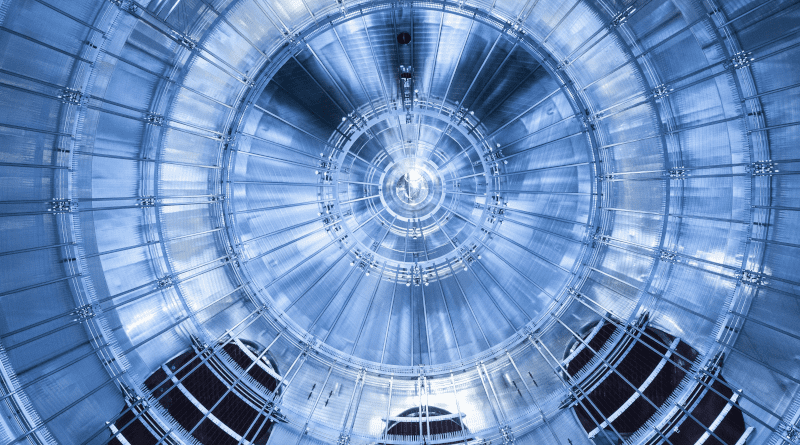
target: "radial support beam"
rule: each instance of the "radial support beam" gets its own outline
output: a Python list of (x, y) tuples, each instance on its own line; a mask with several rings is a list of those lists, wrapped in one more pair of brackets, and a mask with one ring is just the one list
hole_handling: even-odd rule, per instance
[[(469, 267), (469, 264), (465, 263), (463, 268), (471, 272), (475, 280), (481, 287), (485, 293), (491, 300), (494, 305), (512, 329), (516, 330), (515, 326), (500, 307), (492, 294), (485, 286), (482, 280), (477, 275), (473, 269)], [(466, 301), (466, 296), (464, 290), (459, 282), (451, 263), (447, 263), (454, 278)], [(440, 229), (447, 238), (456, 251), (458, 250), (456, 245), (446, 232), (440, 226)], [(516, 306), (530, 319), (532, 318), (518, 305)], [(516, 301), (512, 298), (509, 299), (516, 305)], [(474, 311), (472, 316), (475, 317)], [(505, 292), (505, 291), (501, 286), (501, 289)], [(485, 334), (483, 339), (486, 339)], [(511, 296), (506, 293), (507, 296)], [(483, 333), (482, 328), (481, 331)], [(487, 344), (488, 346), (488, 339)]]
[(365, 17), (363, 14), (361, 17), (364, 32), (367, 38), (368, 43), (370, 48), (370, 51), (375, 68), (376, 74), (379, 80), (386, 104), (386, 111), (390, 110), (391, 108), (389, 97), (380, 68), (373, 43), (370, 34), (366, 21)]
[(391, 411), (391, 407), (393, 392), (393, 388), (394, 380), (393, 376), (390, 376), (390, 381), (389, 385), (387, 406), (386, 415), (386, 425), (382, 433), (381, 438), (387, 439), (390, 422)]
[[(427, 350), (428, 360), (428, 364), (433, 365), (431, 342), (430, 344), (430, 338), (431, 334), (428, 319), (427, 305), (426, 298), (424, 290), (425, 286), (419, 286), (422, 298), (423, 315), (425, 327), (425, 337)], [(422, 360), (422, 355), (420, 350), (420, 360)]]
[[(479, 320), (475, 313), (469, 300), (464, 289), (459, 281), (453, 268), (452, 263), (448, 263), (448, 266), (456, 284), (473, 318), (487, 346), (490, 347), (491, 345)], [(506, 320), (513, 329), (513, 324), (507, 319)]]
[[(383, 364), (385, 359), (386, 349), (388, 342), (394, 307), (397, 290), (397, 286), (399, 278), (399, 273), (396, 273), (394, 283), (390, 305), (388, 319), (386, 327), (384, 334), (384, 340), (383, 345), (381, 350), (381, 354), (380, 363)], [(388, 416), (387, 418), (387, 429), (388, 427)]]
[(375, 287), (370, 298), (370, 300), (361, 323), (357, 334), (350, 352), (351, 356), (355, 352), (362, 334), (368, 318), (371, 313), (372, 308), (378, 289), (380, 286), (386, 267), (387, 263), (384, 262), (379, 275), (376, 281)]
[[(313, 281), (311, 285), (307, 286), (305, 290), (285, 308), (284, 307), (283, 312), (287, 312), (298, 302), (315, 286), (332, 271), (334, 267), (338, 265), (340, 261), (347, 253), (345, 250), (328, 268)], [(346, 282), (355, 269), (351, 269), (350, 271), (340, 285), (338, 291)], [(327, 308), (331, 301), (328, 301), (325, 307)], [(335, 291), (331, 300), (336, 297)], [(324, 312), (324, 308), (320, 315), (321, 316)]]
[(464, 445), (467, 445), (468, 437), (466, 433), (466, 429), (463, 423), (463, 418), (458, 399), (458, 395), (454, 379), (453, 373), (451, 371), (450, 378), (451, 386), (458, 416), (459, 426), (461, 430), (462, 441)]
[(483, 241), (479, 240), (480, 243), (489, 251), (499, 258), (520, 276), (527, 281), (542, 291), (546, 295), (550, 298), (555, 301), (555, 297), (540, 285), (532, 280), (524, 273), (511, 263), (501, 255), (491, 248)]
[[(349, 440), (354, 428), (356, 424), (356, 417), (358, 414), (358, 409), (361, 405), (361, 397), (364, 393), (364, 386), (366, 386), (367, 380), (367, 371), (362, 369), (360, 375), (361, 373), (361, 385), (358, 391), (358, 397), (355, 403), (355, 407), (352, 408), (353, 414), (350, 420), (350, 425), (345, 433), (345, 437)], [(356, 377), (356, 386), (358, 386), (358, 380)]]
[(329, 202), (329, 200), (317, 200), (313, 201), (309, 201), (273, 206), (265, 207), (234, 211), (229, 213), (229, 215), (244, 214), (265, 211), (277, 210), (287, 208), (318, 204)]
[[(347, 308), (350, 301), (357, 290), (362, 280), (369, 272), (368, 271), (363, 274), (359, 273), (356, 282), (350, 291), (346, 300), (342, 305), (330, 327), (322, 340), (323, 344), (326, 342), (342, 315)], [(316, 323), (322, 316), (330, 305), (338, 296), (341, 287), (332, 295), (334, 295), (329, 301), (323, 309), (320, 314), (308, 328), (309, 331), (315, 327)], [(352, 267), (348, 277), (358, 268), (356, 267)], [(342, 283), (342, 287), (347, 280), (347, 279)]]
[(451, 330), (458, 355), (460, 361), (463, 359), (457, 337), (456, 330), (454, 325), (449, 307), (447, 303), (447, 299), (445, 293), (441, 280), (438, 273), (438, 270), (434, 263), (434, 271), (436, 276), (436, 280), (438, 284), (442, 298), (442, 300)]
[[(291, 240), (267, 251), (259, 254), (253, 257), (248, 258), (246, 261), (249, 262), (259, 259), (274, 252), (286, 247), (290, 245), (298, 242), (308, 237), (319, 233), (324, 230), (328, 228), (328, 226), (323, 226), (299, 237)], [(331, 244), (336, 241), (332, 239)]]
[[(323, 216), (304, 221), (300, 223), (269, 232), (265, 234), (255, 236), (255, 237), (244, 240), (240, 243), (243, 245), (279, 234), (299, 228), (308, 225), (320, 222), (327, 218)], [(330, 225), (322, 224), (326, 227), (330, 227)]]

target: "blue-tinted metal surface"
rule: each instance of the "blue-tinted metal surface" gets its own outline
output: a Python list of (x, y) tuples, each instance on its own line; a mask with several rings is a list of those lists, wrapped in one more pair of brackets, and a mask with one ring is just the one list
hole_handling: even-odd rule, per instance
[[(121, 385), (144, 397), (143, 379), (198, 338), (210, 345), (236, 336), (268, 346), (286, 380), (277, 403), (288, 421), (273, 433), (273, 441), (371, 443), (383, 436), (387, 418), (418, 405), (464, 413), (464, 427), (477, 438), (544, 444), (589, 443), (581, 426), (560, 404), (571, 391), (553, 371), (578, 332), (602, 319), (631, 325), (648, 313), (650, 324), (699, 350), (700, 366), (723, 352), (722, 377), (741, 392), (738, 403), (753, 430), (749, 443), (798, 443), (791, 427), (800, 415), (798, 350), (798, 158), (798, 34), (800, 7), (794, 1), (565, 0), (433, 2), (229, 0), (0, 0), (0, 336), (4, 410), (0, 439), (12, 443), (104, 443), (106, 424), (125, 404)], [(395, 168), (427, 174), (436, 203), (397, 211)], [(648, 441), (654, 433), (642, 431), (631, 440)], [(168, 440), (192, 443), (176, 430)], [(411, 43), (398, 43), (399, 32), (409, 32)]]

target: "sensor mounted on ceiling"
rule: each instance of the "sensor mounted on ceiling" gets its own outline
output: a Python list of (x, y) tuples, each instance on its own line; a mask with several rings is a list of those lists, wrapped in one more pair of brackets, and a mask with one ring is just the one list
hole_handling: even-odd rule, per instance
[(402, 32), (397, 35), (397, 40), (399, 44), (404, 45), (409, 44), (411, 41), (411, 35), (407, 32)]

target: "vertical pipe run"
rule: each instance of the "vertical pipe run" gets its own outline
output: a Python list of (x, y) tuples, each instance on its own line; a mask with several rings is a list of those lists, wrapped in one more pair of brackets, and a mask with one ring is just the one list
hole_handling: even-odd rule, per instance
[(356, 419), (357, 413), (360, 406), (361, 398), (365, 386), (366, 376), (366, 370), (362, 369), (362, 373), (361, 384), (358, 397), (356, 400), (355, 406), (353, 409), (353, 413), (348, 431), (347, 432), (348, 439), (352, 433)]
[(450, 376), (451, 384), (455, 403), (459, 422), (461, 428), (462, 438), (465, 445), (467, 445), (467, 441), (468, 439), (466, 434), (466, 430), (463, 424), (462, 412), (461, 412), (458, 400), (457, 392), (455, 384), (454, 379), (453, 373), (451, 371)]
[(354, 384), (354, 388), (342, 421), (341, 430), (344, 431), (347, 425), (347, 421), (350, 415), (354, 400), (359, 388), (359, 383), (361, 379), (362, 375), (362, 371), (359, 371), (356, 377)]
[(491, 402), (491, 397), (489, 394), (488, 388), (486, 387), (486, 383), (483, 376), (481, 372), (480, 365), (476, 365), (477, 372), (480, 378), (487, 397), (487, 400), (492, 410), (493, 415), (498, 425), (501, 425), (501, 421), (496, 410), (494, 406)]
[(485, 364), (481, 362), (481, 367), (482, 365), (488, 383), (492, 393), (493, 394), (498, 407), (498, 409), (503, 419), (503, 424), (508, 423), (506, 418), (505, 413), (500, 402), (495, 389), (491, 380), (490, 375), (488, 371), (485, 366)]
[(386, 415), (386, 425), (383, 432), (382, 436), (384, 439), (387, 438), (390, 422), (391, 404), (392, 400), (393, 382), (393, 376), (391, 376), (390, 381), (388, 399)]
[(425, 404), (426, 430), (429, 441), (431, 434), (430, 423), (430, 412), (429, 407), (430, 409), (429, 400), (429, 387), (427, 382), (425, 390)]
[(422, 392), (425, 390), (424, 385), (424, 377), (421, 375), (418, 379), (418, 419), (419, 435), (421, 440), (423, 438), (422, 417)]

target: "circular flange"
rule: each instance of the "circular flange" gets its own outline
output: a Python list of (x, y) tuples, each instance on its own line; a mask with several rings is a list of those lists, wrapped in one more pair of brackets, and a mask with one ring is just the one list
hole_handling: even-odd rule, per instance
[[(386, 147), (368, 156), (364, 152), (369, 141), (376, 137), (382, 125), (407, 116), (392, 112), (354, 119), (361, 124), (357, 126), (345, 120), (338, 131), (349, 136), (340, 148), (341, 152), (334, 156), (337, 168), (333, 175), (335, 209), (348, 240), (345, 244), (356, 258), (367, 259), (373, 264), (387, 263), (390, 271), (412, 270), (416, 268), (440, 268), (440, 274), (448, 274), (449, 267), (461, 261), (478, 243), (477, 238), (494, 226), (486, 214), (490, 211), (487, 201), (492, 184), (488, 181), (490, 165), (478, 149), (481, 145), (479, 123), (456, 118), (459, 108), (446, 103), (445, 114), (426, 109), (415, 109), (413, 114), (441, 133), (442, 139), (435, 145), (413, 140)], [(374, 233), (362, 229), (371, 220), (383, 229)], [(468, 191), (461, 189), (461, 181), (474, 181), (474, 187)], [(450, 149), (442, 149), (447, 145), (443, 140), (450, 139)], [(342, 237), (337, 231), (328, 233), (335, 237)], [(462, 156), (460, 168), (455, 168)]]
[(431, 161), (410, 157), (390, 164), (385, 173), (381, 176), (380, 199), (388, 212), (402, 221), (409, 221), (415, 219), (424, 219), (435, 213), (440, 207), (445, 198), (444, 181), (436, 167)]
[[(491, 270), (486, 270), (486, 265), (502, 265), (508, 261), (496, 247), (490, 245), (495, 240), (503, 237), (498, 231), (503, 212), (510, 211), (513, 217), (527, 214), (520, 209), (516, 209), (514, 204), (527, 203), (529, 199), (509, 198), (507, 194), (516, 192), (508, 186), (523, 181), (511, 181), (522, 177), (511, 171), (509, 175), (501, 165), (498, 171), (498, 158), (501, 164), (503, 156), (508, 156), (505, 145), (502, 152), (492, 153), (488, 145), (494, 134), (485, 134), (479, 122), (475, 122), (462, 126), (459, 121), (461, 108), (445, 101), (440, 104), (426, 100), (424, 104), (417, 105), (415, 100), (415, 107), (411, 114), (401, 113), (394, 109), (373, 108), (371, 114), (367, 105), (349, 113), (350, 119), (349, 123), (344, 123), (339, 129), (346, 128), (343, 132), (337, 131), (321, 149), (319, 165), (320, 170), (319, 185), (315, 190), (317, 203), (322, 207), (320, 215), (331, 215), (319, 219), (325, 226), (320, 229), (337, 231), (327, 233), (335, 238), (328, 246), (335, 245), (346, 251), (326, 270), (330, 271), (347, 252), (360, 256), (360, 266), (377, 267), (380, 272), (378, 280), (392, 280), (394, 275), (398, 275), (401, 280), (412, 277), (412, 273), (419, 273), (436, 280), (446, 278), (448, 265), (457, 266), (449, 262), (463, 260), (463, 269), (467, 270), (466, 264), (478, 264), (468, 270), (491, 274)], [(361, 240), (354, 235), (367, 218), (372, 218), (389, 233), (398, 228), (398, 237), (414, 238), (413, 233), (401, 228), (386, 227), (391, 221), (390, 213), (378, 207), (381, 201), (370, 198), (388, 194), (390, 190), (378, 190), (378, 183), (369, 195), (359, 193), (363, 185), (370, 186), (388, 172), (388, 165), (398, 160), (393, 159), (391, 147), (383, 147), (383, 153), (376, 156), (373, 150), (369, 155), (360, 151), (361, 147), (354, 149), (359, 137), (368, 132), (367, 138), (375, 137), (375, 123), (381, 121), (396, 120), (389, 125), (402, 125), (403, 117), (407, 122), (421, 115), (433, 116), (444, 122), (450, 121), (456, 125), (448, 125), (448, 130), (462, 135), (470, 142), (461, 146), (462, 152), (445, 153), (431, 150), (427, 154), (440, 168), (436, 171), (443, 179), (443, 208), (453, 204), (452, 197), (470, 195), (469, 199), (464, 200), (468, 205), (456, 209), (465, 214), (472, 222), (466, 221), (473, 233), (466, 231), (457, 240), (453, 239), (453, 254), (410, 261), (398, 260), (384, 256), (381, 249), (374, 250), (366, 247), (379, 238)], [(522, 43), (535, 59), (539, 59), (547, 71), (555, 77), (563, 76), (541, 48), (526, 38)], [(476, 193), (448, 189), (448, 182), (453, 180), (480, 176), (483, 188)], [(297, 254), (309, 253), (315, 256), (318, 250), (311, 253), (312, 236), (313, 232), (299, 237), (303, 245), (296, 250)], [(465, 155), (469, 158), (459, 172), (448, 165), (450, 159)], [(351, 205), (355, 202), (363, 203), (367, 211), (360, 214), (361, 219), (349, 218), (353, 214)], [(283, 243), (255, 256), (267, 264), (266, 255), (289, 244)], [(359, 158), (358, 171), (352, 169), (348, 172), (344, 167), (347, 161), (355, 161), (351, 158)], [(251, 264), (253, 256), (245, 254), (247, 271), (251, 274), (250, 267), (262, 264)], [(409, 197), (412, 205), (429, 197), (419, 198), (424, 194), (420, 188), (417, 198)], [(574, 94), (569, 93), (568, 100), (575, 110), (581, 107), (571, 102), (576, 99)], [(429, 228), (436, 225), (436, 220), (429, 217), (431, 225), (425, 228), (425, 236), (430, 235)], [(392, 194), (400, 200), (402, 194), (397, 193), (398, 185), (405, 186), (397, 182)], [(570, 283), (580, 281), (582, 273), (574, 273)], [(280, 266), (280, 261), (272, 262), (264, 270), (270, 270), (276, 265)], [(409, 145), (413, 142), (401, 137), (400, 145)], [(368, 180), (359, 182), (359, 178), (352, 175), (354, 171)], [(475, 253), (474, 243), (478, 249), (485, 251), (481, 262), (480, 252)], [(353, 185), (349, 190), (342, 187), (339, 183), (348, 183)], [(299, 203), (286, 203), (286, 207), (303, 205), (304, 201)], [(273, 280), (281, 279), (292, 272), (286, 271)], [(514, 247), (525, 250), (530, 248), (519, 243)], [(461, 217), (452, 212), (449, 216), (453, 220)], [(584, 248), (579, 255), (585, 257), (588, 248)], [(503, 344), (516, 343), (509, 337)], [(527, 265), (517, 264), (518, 268), (527, 269)], [(283, 233), (283, 228), (269, 233)], [(594, 220), (594, 213), (590, 212), (589, 220)], [(348, 356), (346, 360), (354, 360), (357, 356)], [(567, 91), (568, 85), (562, 82), (562, 87)], [(514, 161), (518, 161), (525, 156), (518, 156)], [(267, 81), (259, 81), (259, 85), (264, 85)], [(524, 276), (524, 271), (514, 270)], [(414, 186), (409, 189), (415, 195)], [(558, 294), (554, 300), (562, 300)], [(439, 145), (430, 140), (430, 145)], [(534, 172), (539, 170), (532, 168), (528, 170)], [(307, 257), (299, 265), (305, 264)], [(365, 254), (371, 261), (366, 261)], [(430, 184), (427, 191), (430, 195)], [(370, 213), (369, 208), (375, 209)], [(524, 184), (525, 188), (531, 184)], [(319, 348), (324, 349), (320, 343)]]

